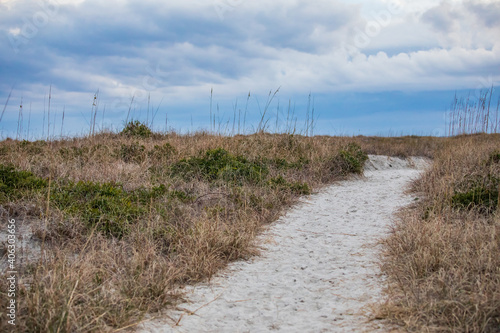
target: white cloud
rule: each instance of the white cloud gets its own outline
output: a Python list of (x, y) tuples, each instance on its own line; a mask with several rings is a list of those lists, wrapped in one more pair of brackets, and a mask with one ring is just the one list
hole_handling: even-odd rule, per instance
[(444, 1), (425, 12), (421, 17), (421, 23), (430, 25), (438, 37), (442, 47), (447, 48), (458, 47), (458, 46), (470, 48), (492, 48), (497, 43), (499, 43), (498, 37), (500, 34), (500, 22), (497, 21), (500, 16), (500, 3), (489, 1), (464, 1), (449, 3), (451, 2)]
[[(215, 86), (221, 95), (233, 96), (244, 91), (266, 91), (281, 86), (291, 92), (316, 92), (451, 89), (474, 86), (478, 78), (489, 76), (496, 82), (500, 81), (499, 25), (494, 18), (500, 11), (499, 3), (483, 1), (446, 1), (436, 5), (436, 1), (397, 1), (399, 11), (390, 10), (392, 1), (322, 1), (309, 2), (297, 0), (257, 1), (232, 0), (163, 2), (154, 0), (138, 1), (59, 0), (59, 8), (56, 16), (27, 41), (19, 58), (9, 53), (8, 41), (1, 40), (3, 53), (0, 58), (10, 66), (1, 70), (3, 88), (21, 80), (20, 86), (29, 89), (31, 84), (53, 84), (69, 91), (87, 88), (90, 92), (98, 88), (116, 98), (128, 98), (138, 92), (155, 92), (187, 101)], [(8, 1), (11, 11), (0, 15), (0, 29), (13, 35), (22, 36), (24, 17), (32, 17), (31, 1)], [(362, 45), (356, 42), (363, 39), (368, 42)]]

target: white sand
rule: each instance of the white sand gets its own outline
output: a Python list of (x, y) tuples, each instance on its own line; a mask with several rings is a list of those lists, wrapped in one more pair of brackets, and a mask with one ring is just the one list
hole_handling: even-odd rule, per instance
[(411, 202), (413, 198), (402, 193), (411, 179), (415, 179), (427, 164), (423, 159), (404, 160), (379, 156), (370, 156), (364, 178), (339, 182), (303, 200), (259, 237), (263, 250), (261, 255), (247, 262), (235, 262), (208, 283), (186, 288), (188, 302), (182, 304), (174, 311), (166, 312), (164, 320), (147, 322), (140, 327), (145, 332), (266, 332), (270, 331), (293, 332), (389, 332), (389, 327), (378, 321), (368, 321), (371, 304), (381, 301), (381, 290), (385, 284), (377, 263), (377, 241), (386, 235), (394, 212), (399, 208)]

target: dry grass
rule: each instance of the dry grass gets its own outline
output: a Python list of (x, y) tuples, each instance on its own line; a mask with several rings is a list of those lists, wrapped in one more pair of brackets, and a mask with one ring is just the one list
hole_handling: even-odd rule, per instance
[(382, 137), (371, 137), (359, 136), (355, 138), (356, 142), (369, 154), (379, 155), (396, 156), (404, 158), (412, 156), (419, 156), (433, 158), (436, 152), (443, 144), (446, 140), (446, 138), (423, 136)]
[(412, 207), (402, 212), (400, 221), (396, 223), (391, 235), (384, 243), (385, 253), (383, 269), (389, 277), (389, 301), (381, 310), (379, 315), (403, 324), (409, 331), (428, 332), (500, 332), (500, 218), (499, 211), (500, 163), (500, 135), (477, 134), (451, 138), (436, 152), (433, 166), (421, 179), (414, 183), (412, 190), (420, 194), (424, 199)]
[[(139, 131), (127, 134), (101, 133), (84, 138), (33, 142), (6, 140), (0, 143), (0, 165), (3, 178), (0, 193), (2, 232), (8, 218), (15, 218), (20, 228), (18, 235), (33, 238), (18, 250), (19, 291), (16, 330), (20, 332), (100, 332), (132, 327), (147, 315), (175, 305), (182, 296), (178, 289), (185, 284), (207, 279), (231, 261), (257, 254), (253, 241), (262, 226), (273, 221), (301, 195), (361, 170), (364, 153), (398, 156), (426, 156), (435, 158), (434, 167), (413, 187), (424, 199), (405, 212), (385, 245), (384, 269), (389, 276), (391, 299), (381, 310), (380, 315), (403, 324), (410, 330), (437, 331), (492, 332), (499, 326), (500, 273), (499, 268), (500, 225), (496, 200), (486, 202), (480, 187), (498, 195), (499, 163), (495, 152), (500, 140), (498, 136), (479, 135), (453, 138), (409, 137), (392, 138), (360, 137), (355, 138), (262, 133), (230, 137), (198, 133), (192, 135), (150, 134)], [(6, 280), (1, 278), (0, 330), (11, 329), (6, 320)]]
[[(365, 157), (352, 138), (310, 137), (261, 133), (247, 136), (226, 137), (204, 133), (183, 136), (172, 133), (166, 135), (137, 132), (126, 134), (102, 133), (83, 138), (34, 142), (7, 140), (0, 143), (0, 175), (1, 230), (5, 231), (8, 218), (16, 219), (18, 227), (18, 242), (31, 238), (25, 245), (18, 245), (16, 268), (19, 272), (16, 329), (20, 332), (95, 332), (110, 331), (136, 324), (147, 314), (174, 305), (181, 296), (178, 291), (182, 285), (209, 278), (231, 261), (248, 257), (256, 253), (253, 241), (261, 226), (274, 220), (300, 196), (328, 183), (360, 171)], [(6, 278), (1, 278), (0, 330), (10, 329), (5, 312), (8, 300)]]

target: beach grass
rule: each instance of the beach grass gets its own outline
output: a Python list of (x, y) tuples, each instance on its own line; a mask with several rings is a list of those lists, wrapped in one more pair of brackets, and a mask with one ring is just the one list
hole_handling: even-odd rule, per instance
[(442, 147), (436, 151), (433, 165), (422, 177), (414, 183), (411, 190), (421, 199), (400, 213), (400, 218), (393, 228), (390, 237), (383, 242), (384, 249), (383, 270), (389, 278), (388, 301), (380, 310), (379, 317), (390, 318), (410, 331), (427, 332), (498, 332), (500, 327), (500, 208), (499, 204), (500, 174), (500, 134), (474, 134), (456, 136), (447, 140)]

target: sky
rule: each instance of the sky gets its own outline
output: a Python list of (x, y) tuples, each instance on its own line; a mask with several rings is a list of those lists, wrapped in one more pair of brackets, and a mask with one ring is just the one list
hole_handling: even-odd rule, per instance
[(273, 0), (188, 0), (167, 2), (158, 0), (0, 0), (0, 126), (1, 138), (33, 139), (50, 137), (86, 135), (92, 130), (120, 130), (128, 120), (139, 120), (159, 131), (172, 130), (183, 133), (205, 130), (226, 134), (248, 134), (260, 129), (268, 131), (332, 135), (446, 135), (446, 115), (455, 94), (477, 98), (481, 90), (494, 87), (497, 95), (500, 87), (500, 1), (482, 0), (454, 1), (366, 0)]

